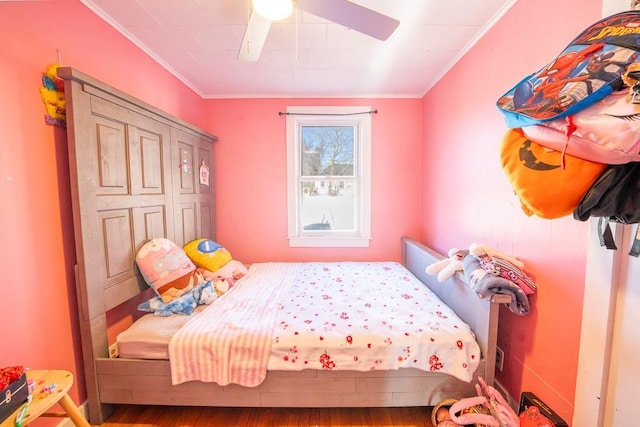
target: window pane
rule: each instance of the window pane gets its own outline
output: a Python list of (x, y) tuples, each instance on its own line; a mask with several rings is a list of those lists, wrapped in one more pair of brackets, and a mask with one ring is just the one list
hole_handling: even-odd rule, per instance
[(301, 221), (303, 230), (307, 231), (316, 230), (351, 231), (356, 229), (355, 216), (356, 218), (355, 191), (356, 184), (354, 180), (303, 180), (302, 185), (302, 198)]
[(301, 176), (354, 176), (354, 169), (355, 157), (354, 148), (355, 126), (301, 126), (302, 156), (301, 163), (302, 169)]

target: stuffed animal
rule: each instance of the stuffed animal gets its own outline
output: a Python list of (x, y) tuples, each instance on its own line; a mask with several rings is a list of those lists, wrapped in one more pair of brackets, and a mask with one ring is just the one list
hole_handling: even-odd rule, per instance
[(176, 286), (175, 281), (188, 275), (195, 271), (196, 267), (183, 250), (170, 240), (165, 238), (155, 238), (146, 243), (141, 247), (136, 256), (136, 262), (143, 277), (147, 284), (154, 289), (155, 293), (159, 296), (163, 291), (171, 286), (183, 288), (188, 284), (183, 282), (180, 286)]
[(219, 296), (220, 296), (227, 292), (230, 288), (230, 285), (226, 279), (220, 276), (218, 276), (211, 280), (213, 284), (214, 291), (218, 297)]
[(139, 310), (154, 313), (154, 315), (163, 317), (170, 316), (174, 314), (187, 315), (191, 315), (197, 306), (203, 304), (210, 304), (218, 299), (212, 281), (206, 281), (193, 288), (167, 303), (164, 302), (161, 296), (156, 296), (142, 303), (138, 307)]
[(214, 272), (201, 268), (196, 269), (202, 272), (206, 280), (214, 280), (218, 278), (222, 278), (225, 279), (229, 287), (233, 287), (236, 282), (248, 274), (248, 270), (246, 266), (239, 261), (233, 259)]
[(457, 272), (462, 270), (462, 259), (469, 251), (454, 248), (448, 251), (448, 257), (426, 267), (425, 272), (428, 274), (432, 275), (436, 274), (438, 282), (444, 282), (453, 276)]
[[(207, 281), (202, 285), (197, 287), (193, 290), (193, 294), (196, 304), (210, 304), (217, 300), (217, 298), (222, 294), (219, 294), (216, 287), (213, 282)], [(207, 285), (211, 284), (212, 286)]]
[(210, 304), (229, 289), (226, 279), (201, 268), (197, 269), (184, 250), (165, 238), (156, 238), (146, 243), (137, 253), (136, 261), (143, 277), (149, 286), (155, 291), (156, 295), (149, 300), (139, 304), (138, 309), (142, 311), (151, 312), (158, 316), (169, 316), (173, 314), (191, 315), (198, 304)]
[(42, 77), (43, 86), (40, 90), (41, 97), (43, 101), (46, 110), (45, 121), (48, 125), (53, 125), (62, 127), (66, 127), (66, 102), (64, 90), (64, 80), (56, 76), (58, 65), (54, 64), (49, 66)]
[(203, 268), (212, 272), (215, 272), (233, 259), (229, 251), (219, 244), (209, 239), (196, 239), (186, 244), (183, 249), (187, 255), (197, 267)]

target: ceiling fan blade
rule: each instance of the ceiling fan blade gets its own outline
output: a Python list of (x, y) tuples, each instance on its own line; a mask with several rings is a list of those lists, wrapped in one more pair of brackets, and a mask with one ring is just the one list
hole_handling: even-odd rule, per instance
[(243, 38), (241, 47), (238, 54), (238, 59), (241, 61), (256, 61), (259, 59), (262, 49), (267, 37), (270, 27), (272, 21), (263, 17), (253, 10), (251, 13)]
[(399, 21), (395, 19), (351, 2), (347, 0), (296, 0), (297, 8), (306, 12), (342, 25), (346, 27), (368, 35), (380, 40), (386, 40), (395, 30), (399, 26)]

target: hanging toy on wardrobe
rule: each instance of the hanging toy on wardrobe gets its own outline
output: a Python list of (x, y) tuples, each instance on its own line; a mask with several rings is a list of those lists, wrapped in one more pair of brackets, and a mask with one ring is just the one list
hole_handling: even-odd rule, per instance
[(49, 65), (42, 76), (42, 86), (40, 90), (41, 97), (45, 106), (46, 113), (45, 116), (45, 123), (52, 126), (66, 127), (66, 103), (64, 91), (64, 80), (57, 76), (57, 70), (61, 65), (61, 58), (59, 50), (58, 53), (58, 64)]

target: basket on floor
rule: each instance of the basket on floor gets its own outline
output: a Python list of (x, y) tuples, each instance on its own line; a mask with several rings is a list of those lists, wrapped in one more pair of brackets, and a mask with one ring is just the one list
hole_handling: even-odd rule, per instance
[[(444, 407), (449, 408), (459, 401), (456, 399), (444, 399), (433, 407), (431, 414), (431, 422), (434, 427), (438, 425), (438, 422), (436, 418), (437, 413), (439, 409)], [(463, 413), (477, 413), (482, 414), (489, 415), (490, 413), (488, 409), (480, 405), (476, 405), (471, 407), (464, 410)], [(470, 427), (488, 427), (481, 424), (475, 424), (473, 425), (467, 425)]]

